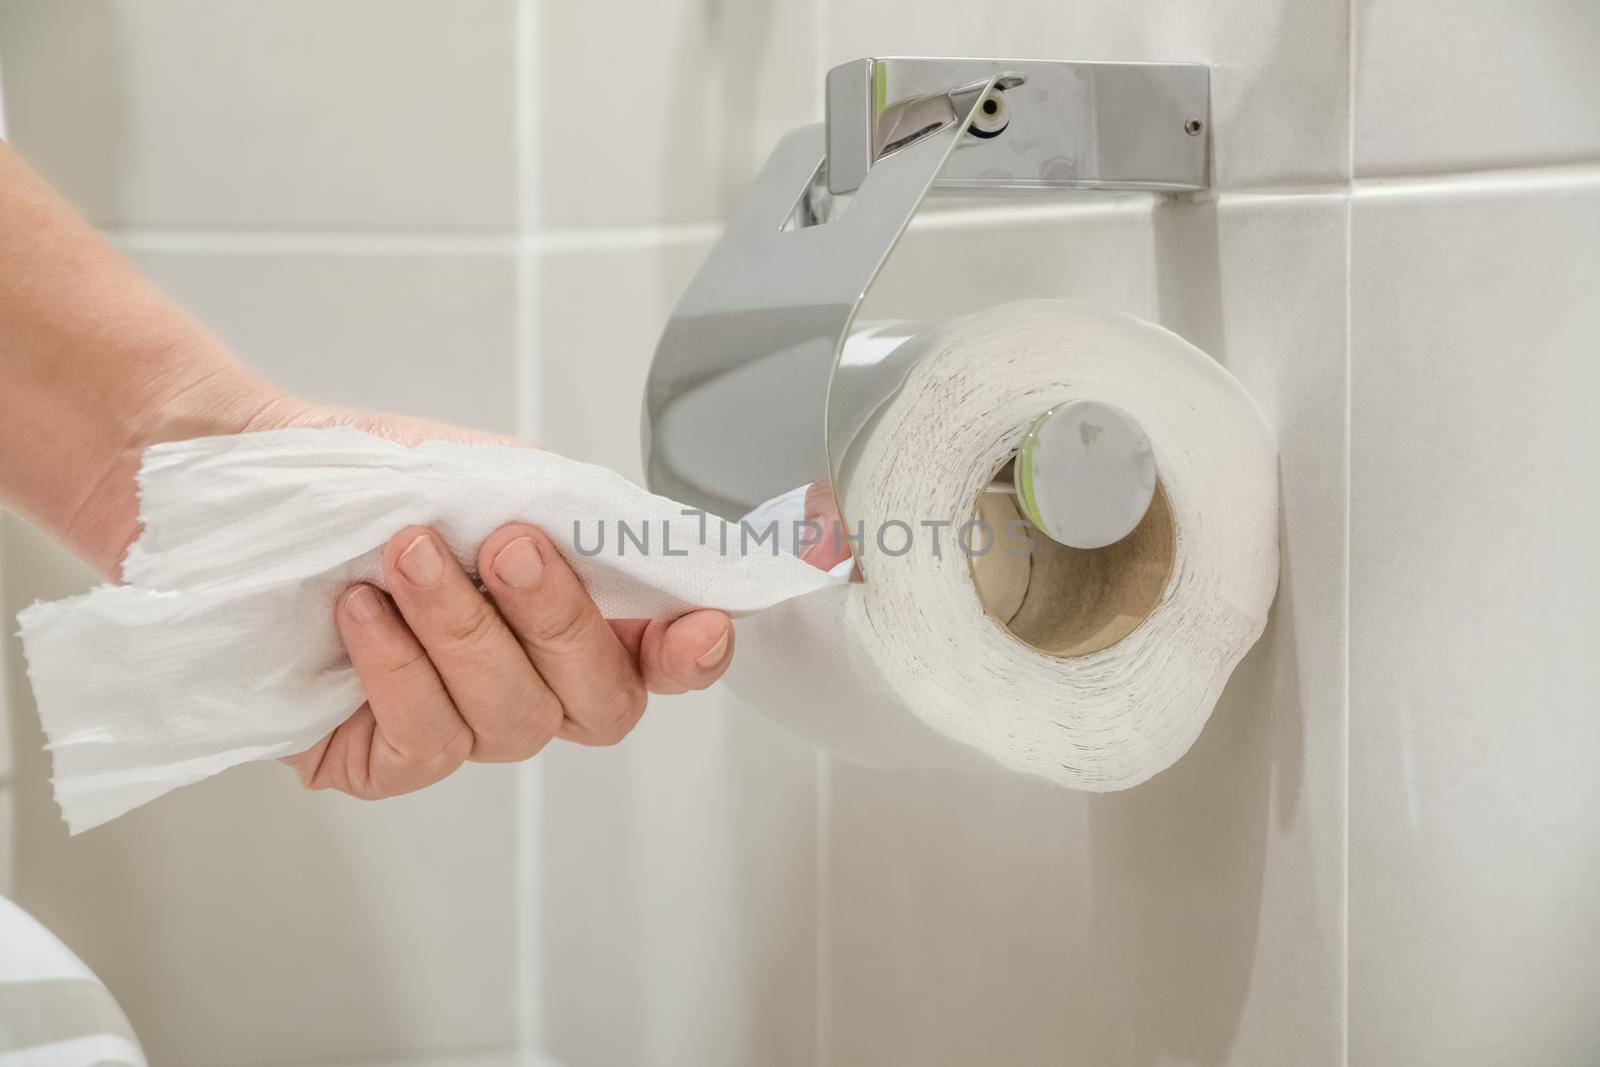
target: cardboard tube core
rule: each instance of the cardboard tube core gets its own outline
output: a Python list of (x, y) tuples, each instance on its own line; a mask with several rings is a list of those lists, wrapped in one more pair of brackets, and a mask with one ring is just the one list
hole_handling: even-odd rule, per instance
[[(981, 493), (973, 511), (996, 532), (995, 547), (983, 555), (970, 557), (974, 583), (986, 611), (1014, 637), (1036, 650), (1061, 657), (1084, 656), (1107, 649), (1134, 631), (1158, 606), (1174, 566), (1177, 537), (1176, 523), (1163, 486), (1158, 480), (1151, 505), (1138, 526), (1121, 541), (1098, 549), (1073, 549), (1049, 538), (1020, 515), (1008, 495)], [(1008, 523), (1021, 522), (1033, 547), (1026, 555), (1017, 550), (1018, 538), (1008, 534)]]

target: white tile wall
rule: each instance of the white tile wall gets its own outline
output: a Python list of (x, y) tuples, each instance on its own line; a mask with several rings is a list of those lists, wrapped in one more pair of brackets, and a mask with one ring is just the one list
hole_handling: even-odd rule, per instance
[(512, 0), (467, 0), (445, 6), (417, 0), (279, 0), (267, 4), (244, 0), (92, 0), (64, 5), (43, 0), (8, 0), (0, 14), (0, 45), (12, 139), (95, 223), (114, 227), (226, 228), (235, 226), (480, 228), (512, 225), (515, 215)]
[(669, 1067), (740, 1067), (747, 1064), (800, 1067), (814, 1062), (816, 990), (814, 753), (725, 692), (656, 699), (643, 722), (620, 748), (608, 750), (561, 749), (544, 762), (539, 934), (544, 1048), (567, 1064), (648, 1064)]
[(715, 235), (713, 228), (705, 227), (670, 235), (654, 234), (624, 243), (547, 249), (540, 257), (542, 392), (537, 418), (545, 442), (566, 455), (611, 467), (642, 484), (643, 476), (640, 423), (643, 389), (657, 338)]
[(1596, 73), (1596, 49), (1600, 44), (1600, 6), (1589, 0), (1480, 0), (1468, 8), (1442, 0), (1355, 0), (1358, 64), (1355, 80), (1355, 160), (1357, 175), (1453, 171), (1595, 159), (1600, 153), (1600, 79)]
[(1355, 199), (1353, 272), (1351, 579), (1351, 1045), (1359, 1062), (1576, 1064), (1600, 1061), (1600, 896), (1600, 786), (1593, 755), (1600, 748), (1599, 551), (1600, 505), (1593, 470), (1600, 439), (1593, 411), (1600, 394), (1600, 249), (1600, 167), (1537, 183), (1490, 180), (1444, 189), (1422, 184), (1365, 193)]
[[(1284, 574), (1274, 618), (1191, 755), (1143, 788), (1111, 797), (869, 772), (818, 758), (726, 694), (662, 701), (620, 750), (551, 752), (517, 798), (510, 775), (488, 769), (399, 804), (368, 808), (296, 793), (268, 766), (223, 777), (70, 843), (49, 811), (31, 708), (9, 652), (18, 774), (18, 892), (114, 983), (160, 1063), (506, 1063), (521, 1032), (529, 1061), (594, 1064), (1583, 1062), (1595, 1058), (1597, 799), (1582, 757), (1593, 748), (1592, 480), (1596, 262), (1600, 26), (1585, 0), (1463, 5), (1270, 0), (974, 6), (947, 0), (472, 0), (471, 4), (11, 0), (0, 8), (0, 54), (14, 142), (148, 270), (250, 358), (296, 390), (501, 429), (538, 425), (545, 444), (639, 477), (638, 395), (657, 332), (735, 195), (780, 131), (815, 118), (822, 70), (857, 55), (922, 53), (1209, 61), (1213, 66), (1213, 156), (1220, 196), (1158, 204), (1143, 196), (939, 210), (920, 222), (875, 289), (868, 316), (945, 315), (1029, 294), (1094, 299), (1167, 324), (1219, 358), (1247, 385), (1281, 436)], [(3, 605), (85, 580), (12, 520)]]
[(135, 263), (182, 304), (198, 311), (212, 330), (278, 385), (318, 399), (414, 414), (500, 432), (515, 432), (516, 416), (515, 255), (509, 251), (432, 250), (424, 240), (394, 249), (359, 239), (336, 242), (331, 248), (312, 243), (276, 246), (242, 237), (194, 244), (136, 236), (119, 242)]
[(815, 12), (811, 0), (655, 0), (649, 3), (596, 0), (537, 5), (542, 207), (544, 222), (554, 228), (600, 227), (720, 219), (782, 132), (815, 119), (822, 97), (815, 70)]

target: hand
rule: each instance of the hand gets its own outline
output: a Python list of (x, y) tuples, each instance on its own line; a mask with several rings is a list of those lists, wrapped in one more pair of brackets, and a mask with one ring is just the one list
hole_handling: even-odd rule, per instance
[[(803, 561), (822, 570), (830, 570), (852, 556), (849, 542), (844, 536), (844, 525), (838, 504), (830, 483), (819, 481), (811, 484), (806, 491), (803, 517), (806, 522), (813, 523), (821, 530), (820, 538), (799, 555)], [(860, 578), (857, 570), (851, 580)]]
[[(362, 583), (343, 591), (332, 610), (367, 699), (347, 720), (310, 750), (285, 760), (309, 789), (333, 788), (368, 800), (422, 789), (450, 774), (464, 761), (507, 762), (528, 759), (557, 737), (589, 746), (618, 743), (642, 717), (649, 692), (672, 694), (704, 689), (723, 675), (734, 652), (731, 620), (720, 611), (701, 610), (671, 621), (605, 620), (553, 542), (537, 527), (513, 522), (492, 533), (480, 546), (476, 563), (485, 592), (481, 593), (431, 528), (409, 526), (386, 544), (380, 562), (387, 591)], [(290, 404), (255, 425), (351, 425), (411, 444), (428, 439), (491, 440), (490, 436), (415, 420)]]

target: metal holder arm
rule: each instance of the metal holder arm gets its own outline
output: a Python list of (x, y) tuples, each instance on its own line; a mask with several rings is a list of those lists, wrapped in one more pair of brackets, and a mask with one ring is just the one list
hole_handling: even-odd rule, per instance
[(793, 131), (780, 142), (674, 311), (661, 339), (648, 377), (643, 414), (646, 470), (650, 488), (731, 519), (795, 485), (827, 477), (841, 487), (847, 448), (886, 391), (897, 387), (899, 371), (876, 368), (877, 381), (840, 373), (840, 354), (866, 292), (925, 197), (936, 184), (967, 194), (1076, 188), (1204, 189), (1208, 68), (1190, 64), (1122, 64), (940, 59), (872, 59), (844, 65), (829, 73), (827, 122)]

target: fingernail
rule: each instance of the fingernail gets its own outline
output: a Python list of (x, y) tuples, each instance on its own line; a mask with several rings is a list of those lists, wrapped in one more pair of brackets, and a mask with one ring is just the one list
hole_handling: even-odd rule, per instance
[(432, 586), (443, 574), (443, 560), (432, 536), (424, 533), (418, 535), (396, 560), (398, 570), (411, 583), (418, 586)]
[(732, 631), (725, 625), (723, 632), (716, 642), (711, 646), (695, 660), (697, 666), (704, 670), (708, 670), (720, 665), (727, 651)]
[(539, 578), (543, 568), (543, 563), (536, 546), (530, 537), (522, 536), (511, 541), (498, 552), (493, 563), (493, 570), (502, 582), (514, 588), (524, 588), (532, 586)]
[(344, 605), (348, 614), (358, 622), (367, 623), (379, 618), (384, 612), (384, 606), (376, 590), (369, 586), (361, 585), (353, 589), (345, 598)]

